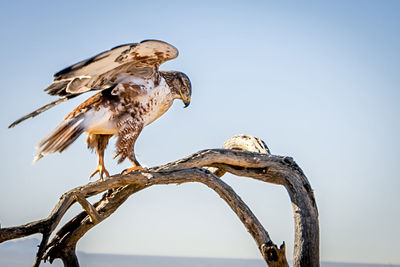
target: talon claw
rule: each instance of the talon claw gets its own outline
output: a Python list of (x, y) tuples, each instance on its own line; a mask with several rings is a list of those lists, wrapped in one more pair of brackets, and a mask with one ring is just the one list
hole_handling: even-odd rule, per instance
[(89, 180), (97, 173), (100, 171), (97, 169), (89, 176)]
[(133, 166), (133, 167), (126, 169), (121, 172), (121, 174), (128, 174), (134, 171), (148, 171), (148, 169), (146, 168), (144, 168), (140, 166)]
[(100, 165), (102, 164), (98, 165), (97, 169), (89, 176), (89, 180), (97, 173), (99, 173), (100, 179), (103, 180), (104, 180), (103, 176), (105, 173), (106, 177), (109, 177), (109, 173), (108, 172), (105, 168), (104, 165)]

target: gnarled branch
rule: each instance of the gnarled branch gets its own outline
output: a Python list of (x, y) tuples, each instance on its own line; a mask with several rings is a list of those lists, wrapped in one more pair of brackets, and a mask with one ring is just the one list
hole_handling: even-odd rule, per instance
[[(51, 261), (59, 257), (66, 266), (79, 266), (75, 251), (77, 243), (86, 232), (112, 214), (128, 197), (137, 192), (148, 187), (159, 184), (178, 184), (190, 182), (199, 182), (214, 190), (231, 208), (237, 215), (254, 239), (264, 259), (269, 266), (288, 266), (285, 253), (285, 243), (278, 248), (272, 241), (267, 232), (252, 212), (231, 187), (219, 178), (226, 172), (284, 186), (287, 190), (291, 199), (295, 218), (295, 245), (293, 262), (294, 266), (319, 266), (319, 232), (318, 213), (312, 189), (305, 175), (292, 158), (271, 155), (264, 142), (257, 138), (245, 135), (240, 135), (232, 138), (226, 142), (223, 149), (210, 149), (201, 151), (182, 159), (162, 166), (151, 168), (145, 172), (134, 172), (124, 175), (117, 175), (72, 189), (63, 195), (48, 217), (44, 219), (20, 226), (0, 229), (0, 243), (9, 240), (37, 233), (42, 233), (43, 237), (33, 266), (39, 266), (42, 259)], [(50, 242), (48, 240), (50, 235), (58, 225), (65, 213), (77, 200), (85, 210), (76, 216), (59, 229)], [(105, 191), (101, 199), (92, 205), (85, 199)]]

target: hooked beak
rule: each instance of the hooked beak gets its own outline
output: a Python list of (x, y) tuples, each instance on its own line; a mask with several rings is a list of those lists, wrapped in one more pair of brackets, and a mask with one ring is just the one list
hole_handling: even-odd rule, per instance
[(188, 107), (190, 103), (191, 98), (190, 96), (186, 98), (187, 97), (184, 97), (180, 89), (179, 90), (179, 91), (181, 98), (184, 103), (184, 108)]
[(189, 97), (184, 99), (183, 100), (184, 104), (184, 108), (188, 107), (190, 103), (190, 99), (192, 98)]

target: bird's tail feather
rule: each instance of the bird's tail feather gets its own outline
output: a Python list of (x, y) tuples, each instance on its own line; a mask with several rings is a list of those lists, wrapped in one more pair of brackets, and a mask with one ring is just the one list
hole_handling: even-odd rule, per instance
[(76, 117), (62, 121), (57, 127), (38, 144), (37, 148), (42, 150), (34, 157), (33, 164), (38, 160), (44, 156), (49, 153), (60, 152), (64, 151), (67, 147), (77, 139), (85, 130), (83, 123), (84, 121), (83, 115), (81, 115)]
[(7, 127), (10, 128), (11, 128), (15, 126), (25, 120), (29, 118), (34, 117), (47, 110), (51, 108), (56, 105), (66, 101), (76, 96), (77, 95), (67, 95), (69, 96), (64, 96), (52, 102), (47, 104), (36, 110), (26, 115), (15, 121)]

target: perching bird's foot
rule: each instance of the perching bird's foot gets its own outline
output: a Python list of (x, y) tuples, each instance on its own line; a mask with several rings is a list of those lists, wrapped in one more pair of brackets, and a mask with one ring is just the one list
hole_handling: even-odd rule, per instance
[(89, 179), (90, 179), (97, 173), (99, 173), (100, 179), (102, 180), (104, 179), (103, 176), (105, 174), (107, 178), (109, 176), (109, 172), (105, 169), (104, 165), (98, 165), (96, 170), (90, 175)]
[(148, 171), (148, 169), (146, 168), (144, 168), (140, 166), (134, 166), (132, 167), (124, 170), (124, 172), (123, 170), (121, 174), (128, 174), (133, 171)]

